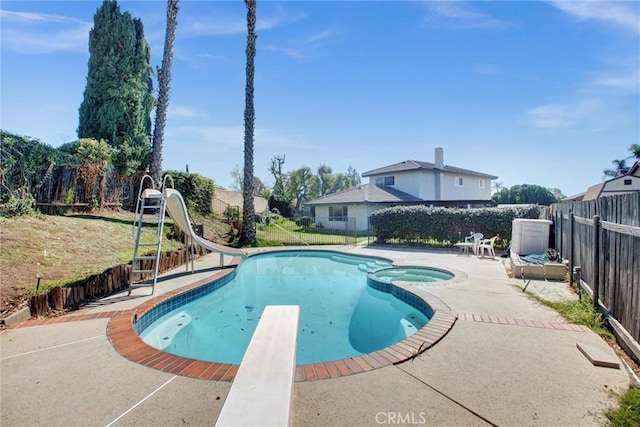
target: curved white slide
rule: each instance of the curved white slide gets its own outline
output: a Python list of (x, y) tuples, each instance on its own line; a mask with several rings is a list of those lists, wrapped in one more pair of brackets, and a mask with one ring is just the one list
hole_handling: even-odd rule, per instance
[(177, 226), (186, 233), (187, 232), (194, 243), (210, 251), (221, 254), (221, 262), (224, 255), (233, 257), (238, 256), (245, 258), (247, 255), (243, 252), (239, 250), (216, 244), (200, 237), (196, 234), (191, 226), (191, 224), (185, 202), (179, 191), (172, 189), (165, 189), (166, 203), (166, 210)]

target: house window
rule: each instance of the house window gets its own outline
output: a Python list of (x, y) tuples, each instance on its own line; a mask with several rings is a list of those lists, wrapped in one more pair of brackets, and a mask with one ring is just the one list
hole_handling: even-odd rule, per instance
[(464, 185), (464, 182), (462, 177), (456, 177), (455, 180), (455, 186), (460, 186), (460, 187)]
[(624, 181), (624, 185), (632, 185), (632, 180), (630, 179), (625, 179)]
[(377, 177), (375, 181), (376, 186), (393, 186), (394, 184), (394, 176), (388, 176), (386, 177)]
[(485, 181), (483, 180), (479, 180), (479, 188), (484, 189), (485, 187)]
[(329, 221), (346, 221), (348, 216), (348, 207), (346, 206), (330, 206), (329, 209)]

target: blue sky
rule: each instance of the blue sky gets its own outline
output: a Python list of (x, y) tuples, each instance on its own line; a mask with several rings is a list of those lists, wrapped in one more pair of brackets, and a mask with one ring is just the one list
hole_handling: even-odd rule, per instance
[[(327, 163), (336, 172), (346, 172), (350, 165), (360, 173), (408, 159), (433, 161), (435, 147), (443, 146), (445, 164), (497, 175), (505, 187), (526, 183), (559, 188), (568, 196), (599, 182), (612, 160), (629, 156), (629, 145), (640, 142), (640, 2), (546, 1), (402, 2), (258, 1), (257, 17), (255, 174), (269, 186), (274, 182), (268, 171), (271, 157), (285, 154), (285, 171)], [(246, 11), (243, 1), (182, 1), (178, 19), (171, 95), (163, 154), (163, 169), (189, 170), (214, 179), (219, 186), (231, 186), (231, 169), (243, 163), (243, 120), (245, 75)], [(1, 2), (1, 98), (0, 125), (4, 130), (37, 138), (53, 146), (76, 139), (78, 112), (86, 82), (89, 32), (100, 1), (5, 1)], [(154, 68), (160, 65), (164, 40), (166, 1), (119, 1), (120, 8), (143, 20)]]

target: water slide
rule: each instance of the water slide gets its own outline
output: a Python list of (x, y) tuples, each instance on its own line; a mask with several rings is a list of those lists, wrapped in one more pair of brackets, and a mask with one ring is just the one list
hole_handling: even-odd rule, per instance
[(233, 257), (238, 256), (245, 258), (246, 254), (239, 250), (216, 244), (198, 236), (194, 231), (191, 224), (185, 202), (179, 191), (170, 188), (165, 190), (166, 194), (166, 210), (177, 226), (184, 232), (188, 234), (193, 243), (215, 253), (219, 253), (221, 257), (221, 265), (225, 255)]

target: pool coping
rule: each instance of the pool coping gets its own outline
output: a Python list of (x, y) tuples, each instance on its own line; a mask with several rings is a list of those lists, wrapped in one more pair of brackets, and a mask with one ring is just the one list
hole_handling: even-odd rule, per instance
[[(107, 336), (117, 353), (131, 361), (154, 369), (182, 376), (206, 380), (233, 381), (240, 365), (204, 361), (171, 354), (151, 346), (142, 340), (135, 329), (134, 322), (167, 300), (233, 273), (239, 261), (234, 258), (234, 263), (201, 280), (155, 297), (130, 310), (119, 312), (112, 316), (107, 326)], [(432, 347), (448, 333), (455, 323), (458, 317), (443, 301), (431, 294), (408, 283), (397, 282), (393, 285), (408, 292), (425, 301), (432, 309), (433, 315), (427, 324), (412, 335), (390, 346), (371, 353), (344, 359), (296, 366), (295, 381), (300, 382), (341, 377), (361, 373), (410, 360)]]

